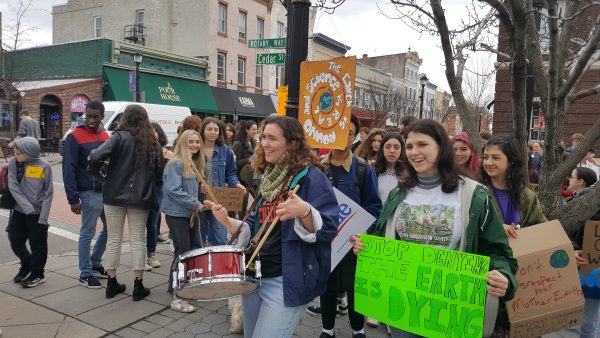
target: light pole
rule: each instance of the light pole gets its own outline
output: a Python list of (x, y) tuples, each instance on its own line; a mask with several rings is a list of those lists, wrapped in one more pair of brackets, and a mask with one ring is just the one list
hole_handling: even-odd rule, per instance
[(138, 51), (136, 51), (133, 56), (133, 60), (136, 65), (135, 72), (135, 102), (139, 102), (141, 101), (140, 97), (139, 78), (139, 66), (143, 59), (143, 55)]
[(420, 78), (421, 91), (420, 100), (420, 104), (419, 119), (422, 119), (423, 110), (424, 98), (424, 90), (425, 86), (428, 82), (428, 79), (425, 74)]
[(286, 104), (286, 115), (296, 118), (298, 117), (300, 81), (300, 68), (301, 62), (305, 61), (307, 57), (308, 47), (309, 11), (311, 4), (311, 0), (287, 0), (288, 19), (286, 53), (286, 60), (285, 65), (286, 67), (285, 80), (288, 87), (288, 98)]

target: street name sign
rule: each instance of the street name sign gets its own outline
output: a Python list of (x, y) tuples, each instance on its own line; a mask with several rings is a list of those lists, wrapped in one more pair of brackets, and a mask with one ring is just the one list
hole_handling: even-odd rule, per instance
[(248, 47), (251, 48), (257, 48), (272, 49), (285, 48), (286, 46), (286, 38), (274, 38), (272, 39), (265, 39), (249, 40), (248, 43)]
[(284, 53), (265, 53), (261, 54), (257, 54), (256, 63), (259, 64), (284, 64), (285, 62), (286, 54)]

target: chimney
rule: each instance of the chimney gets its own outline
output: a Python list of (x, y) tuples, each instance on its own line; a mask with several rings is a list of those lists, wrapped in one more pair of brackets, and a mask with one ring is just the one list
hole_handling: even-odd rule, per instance
[(364, 59), (368, 58), (368, 54), (363, 54), (362, 57), (362, 59)]

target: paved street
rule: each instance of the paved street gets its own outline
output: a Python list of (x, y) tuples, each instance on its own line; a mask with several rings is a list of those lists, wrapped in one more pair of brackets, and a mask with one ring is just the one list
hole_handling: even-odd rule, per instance
[[(109, 300), (104, 297), (104, 289), (89, 290), (78, 285), (77, 249), (76, 242), (80, 219), (72, 214), (66, 203), (60, 170), (60, 156), (55, 155), (48, 158), (54, 162), (55, 197), (50, 218), (51, 230), (49, 237), (49, 257), (46, 269), (47, 282), (31, 289), (25, 289), (15, 284), (11, 280), (18, 270), (18, 263), (10, 250), (5, 231), (0, 238), (0, 314), (0, 326), (3, 338), (44, 337), (139, 337), (243, 337), (229, 333), (229, 322), (230, 316), (226, 301), (218, 301), (199, 303), (197, 311), (191, 314), (183, 314), (168, 309), (170, 299), (166, 291), (168, 271), (172, 257), (167, 245), (158, 245), (157, 256), (162, 263), (161, 267), (145, 274), (144, 285), (151, 288), (150, 296), (135, 304), (131, 299), (133, 284), (128, 243), (124, 246), (118, 278), (120, 282), (127, 284), (126, 294)], [(321, 331), (320, 317), (313, 317), (305, 313), (296, 330), (296, 337), (318, 337)], [(347, 316), (337, 318), (336, 337), (352, 337)], [(367, 337), (388, 337), (383, 327), (376, 329), (366, 327)], [(545, 337), (578, 337), (574, 331), (562, 331)], [(7, 214), (4, 210), (0, 215), (0, 228), (5, 229), (7, 222)], [(162, 233), (167, 230), (163, 221)]]

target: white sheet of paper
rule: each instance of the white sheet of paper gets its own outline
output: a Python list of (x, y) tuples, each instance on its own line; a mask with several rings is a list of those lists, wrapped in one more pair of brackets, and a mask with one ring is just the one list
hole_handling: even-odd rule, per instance
[(365, 233), (368, 228), (372, 225), (376, 218), (374, 217), (352, 200), (336, 188), (334, 186), (334, 190), (338, 203), (339, 219), (338, 234), (331, 243), (331, 272), (338, 265), (342, 258), (346, 255), (348, 251), (352, 249), (352, 244), (349, 240), (350, 237), (355, 234)]

